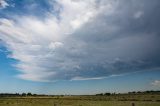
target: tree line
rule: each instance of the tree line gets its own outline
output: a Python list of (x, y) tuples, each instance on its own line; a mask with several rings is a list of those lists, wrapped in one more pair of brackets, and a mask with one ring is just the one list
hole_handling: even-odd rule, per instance
[(19, 97), (22, 96), (20, 97), (31, 96), (47, 96), (49, 95), (41, 94), (33, 94), (29, 92), (30, 93), (0, 93), (0, 97)]
[[(0, 97), (20, 97), (35, 96), (35, 97), (38, 96), (65, 96), (63, 95), (52, 95), (38, 94), (33, 94), (30, 92), (26, 93), (0, 93)], [(114, 95), (129, 94), (160, 94), (160, 91), (156, 91), (150, 90), (152, 91), (134, 91), (126, 93), (112, 93), (108, 92), (104, 93), (94, 94), (97, 96), (107, 96)], [(71, 94), (70, 96), (72, 96)]]
[(157, 91), (151, 90), (149, 91), (134, 91), (126, 93), (112, 93), (106, 92), (108, 93), (101, 93), (95, 95), (97, 96), (106, 96), (115, 95), (128, 94), (160, 94), (160, 91)]

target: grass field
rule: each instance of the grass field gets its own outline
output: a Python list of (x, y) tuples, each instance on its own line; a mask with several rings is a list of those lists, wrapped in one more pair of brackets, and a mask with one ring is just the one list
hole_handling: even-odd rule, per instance
[(20, 97), (0, 98), (0, 106), (132, 106), (132, 102), (133, 104), (134, 102), (135, 106), (160, 106), (160, 95), (119, 95), (117, 96), (74, 96), (54, 97)]

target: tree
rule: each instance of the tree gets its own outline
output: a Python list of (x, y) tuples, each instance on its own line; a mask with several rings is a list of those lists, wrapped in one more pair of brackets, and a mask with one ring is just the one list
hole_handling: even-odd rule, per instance
[(30, 93), (27, 93), (27, 96), (32, 96), (32, 93), (28, 92)]
[(99, 93), (101, 94), (96, 94), (96, 96), (103, 96), (103, 93)]
[(110, 93), (106, 93), (103, 95), (109, 96), (112, 94)]
[(22, 93), (22, 96), (26, 96), (26, 93)]

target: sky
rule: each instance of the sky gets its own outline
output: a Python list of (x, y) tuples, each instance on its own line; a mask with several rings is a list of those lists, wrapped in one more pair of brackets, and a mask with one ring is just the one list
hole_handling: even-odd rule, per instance
[(93, 94), (107, 92), (122, 92), (150, 90), (160, 90), (160, 20), (160, 0), (0, 0), (0, 92), (5, 93), (16, 93), (29, 92), (41, 94)]

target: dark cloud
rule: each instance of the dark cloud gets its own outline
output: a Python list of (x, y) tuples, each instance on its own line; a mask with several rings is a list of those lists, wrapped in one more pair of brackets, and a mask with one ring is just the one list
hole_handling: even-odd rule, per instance
[[(89, 23), (87, 23), (81, 28), (79, 30), (72, 34), (73, 39), (78, 43), (82, 43), (86, 45), (79, 51), (85, 52), (85, 55), (79, 55), (82, 57), (74, 57), (75, 53), (71, 59), (77, 58), (74, 61), (79, 61), (80, 67), (81, 67), (76, 75), (86, 78), (99, 77), (119, 74), (128, 73), (139, 71), (150, 70), (160, 67), (160, 46), (159, 48), (160, 42), (159, 32), (160, 24), (160, 20), (159, 22), (160, 16), (159, 12), (160, 10), (160, 2), (157, 0), (152, 1), (146, 0), (139, 1), (127, 0), (123, 0), (121, 1), (115, 1), (112, 6), (114, 8), (112, 13), (104, 13), (106, 12), (100, 14), (96, 17)], [(74, 46), (73, 44), (70, 45)], [(101, 1), (104, 2), (106, 1)]]

